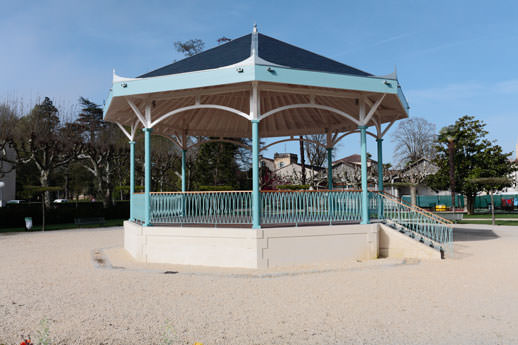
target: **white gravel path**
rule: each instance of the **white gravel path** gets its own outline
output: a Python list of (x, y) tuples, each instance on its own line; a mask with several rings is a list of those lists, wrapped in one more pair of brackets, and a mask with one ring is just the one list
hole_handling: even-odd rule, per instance
[[(488, 225), (462, 225), (456, 231), (456, 254), (454, 258), (442, 261), (382, 260), (360, 263), (350, 263), (319, 273), (308, 273), (315, 270), (300, 268), (291, 276), (277, 270), (274, 277), (268, 277), (268, 272), (259, 272), (140, 265), (133, 262), (118, 249), (122, 244), (121, 228), (60, 231), (36, 233), (0, 234), (0, 344), (20, 344), (20, 334), (31, 334), (34, 341), (42, 319), (47, 319), (53, 344), (165, 344), (163, 333), (170, 329), (171, 344), (259, 344), (518, 344), (518, 227), (497, 227), (494, 233)], [(105, 265), (123, 266), (127, 268), (97, 268), (92, 259), (92, 251), (100, 248), (108, 260)], [(180, 274), (162, 274), (164, 269), (178, 270)]]

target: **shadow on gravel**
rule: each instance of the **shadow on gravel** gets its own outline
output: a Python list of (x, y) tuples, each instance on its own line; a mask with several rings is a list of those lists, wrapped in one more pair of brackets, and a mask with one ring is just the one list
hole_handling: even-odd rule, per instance
[(472, 241), (477, 241), (490, 240), (495, 239), (501, 237), (492, 230), (488, 229), (476, 229), (458, 228), (454, 228), (453, 233), (453, 242)]

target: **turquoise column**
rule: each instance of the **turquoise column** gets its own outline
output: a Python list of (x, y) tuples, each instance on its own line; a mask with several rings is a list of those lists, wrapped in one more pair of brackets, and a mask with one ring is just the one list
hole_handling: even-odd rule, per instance
[(327, 148), (327, 156), (328, 174), (328, 189), (331, 190), (333, 189), (333, 184), (332, 157), (332, 152), (333, 148)]
[(186, 190), (186, 151), (184, 148), (182, 151), (182, 192), (185, 192)]
[(252, 228), (257, 229), (261, 229), (260, 220), (260, 201), (259, 178), (259, 120), (252, 120), (252, 173)]
[(150, 137), (152, 129), (150, 128), (144, 128), (143, 130), (145, 134), (145, 185), (144, 206), (145, 208), (144, 226), (151, 226), (151, 201), (150, 197), (151, 183), (151, 150)]
[(361, 224), (369, 224), (369, 202), (368, 198), (367, 163), (367, 139), (366, 134), (367, 126), (359, 126), (361, 139), (361, 177), (362, 197), (361, 195), (362, 203), (362, 217)]
[[(384, 191), (383, 180), (383, 167), (382, 144), (383, 140), (382, 138), (378, 138), (376, 139), (377, 143), (377, 148), (378, 170), (378, 191), (382, 192)], [(378, 196), (377, 209), (378, 219), (382, 219), (383, 217), (383, 198), (380, 196)]]
[(383, 138), (378, 138), (376, 139), (377, 143), (377, 148), (378, 168), (378, 190), (382, 192), (384, 191), (383, 180), (383, 166), (382, 147)]
[(135, 190), (135, 170), (134, 166), (135, 160), (135, 141), (131, 141), (129, 142), (130, 146), (130, 191), (129, 189), (130, 197), (130, 220), (134, 222), (134, 209), (133, 202)]

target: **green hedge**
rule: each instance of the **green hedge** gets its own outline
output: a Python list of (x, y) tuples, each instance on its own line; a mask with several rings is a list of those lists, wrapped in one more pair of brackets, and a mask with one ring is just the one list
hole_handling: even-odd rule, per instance
[[(103, 217), (106, 219), (125, 219), (129, 218), (129, 201), (119, 201), (114, 206), (105, 209), (101, 202), (90, 202), (54, 204), (50, 208), (46, 210), (46, 224), (59, 224), (74, 223), (75, 218)], [(0, 228), (25, 227), (24, 217), (32, 217), (34, 225), (40, 225), (42, 221), (42, 216), (41, 203), (31, 203), (29, 204), (22, 204), (10, 205), (0, 208)]]
[(277, 189), (282, 190), (307, 190), (311, 187), (309, 185), (293, 184), (288, 184), (286, 185), (279, 185), (278, 184)]
[(233, 186), (226, 185), (214, 186), (200, 185), (199, 187), (199, 191), (230, 191), (235, 190)]

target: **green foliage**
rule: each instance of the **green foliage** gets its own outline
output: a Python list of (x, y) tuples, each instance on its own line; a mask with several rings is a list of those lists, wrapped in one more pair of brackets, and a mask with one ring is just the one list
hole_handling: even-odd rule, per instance
[(204, 185), (200, 185), (198, 189), (200, 190), (198, 191), (230, 191), (235, 189), (233, 186), (229, 185), (210, 186)]
[(49, 186), (45, 187), (29, 185), (25, 185), (27, 186), (23, 186), (23, 190), (21, 193), (24, 199), (29, 199), (36, 195), (39, 195), (45, 192), (54, 192), (62, 190), (62, 187), (56, 186)]
[(437, 155), (434, 162), (439, 168), (437, 173), (428, 177), (426, 183), (435, 190), (449, 189), (449, 161), (448, 142), (452, 139), (455, 145), (453, 158), (454, 166), (455, 191), (464, 194), (468, 200), (468, 211), (473, 212), (473, 205), (476, 194), (483, 189), (480, 183), (475, 182), (475, 178), (506, 177), (516, 169), (516, 165), (509, 160), (511, 153), (503, 153), (501, 147), (487, 139), (486, 123), (467, 115), (460, 118), (452, 125), (441, 130), (436, 147)]
[(238, 182), (237, 178), (240, 173), (239, 167), (236, 161), (236, 157), (239, 152), (239, 147), (231, 143), (217, 142), (210, 142), (201, 145), (198, 155), (194, 164), (194, 183), (197, 190), (202, 186), (219, 186), (223, 185), (238, 188)]
[(282, 190), (308, 190), (310, 187), (310, 185), (306, 184), (302, 185), (302, 184), (288, 184), (286, 185), (279, 185), (278, 184), (277, 189)]
[(38, 332), (38, 344), (41, 345), (49, 345), (53, 342), (52, 341), (50, 337), (50, 328), (49, 330), (48, 320), (44, 319), (43, 318), (40, 322), (40, 329)]

